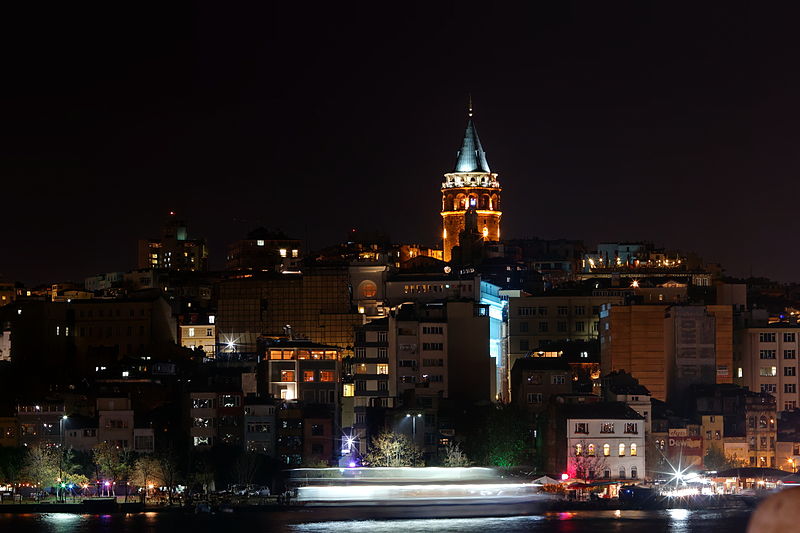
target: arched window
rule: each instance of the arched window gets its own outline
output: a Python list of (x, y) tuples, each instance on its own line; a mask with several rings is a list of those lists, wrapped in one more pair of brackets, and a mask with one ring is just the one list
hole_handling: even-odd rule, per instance
[(636, 467), (634, 466), (632, 467), (631, 468), (631, 479), (637, 479), (638, 477), (638, 471)]
[(637, 456), (637, 445), (636, 443), (632, 443), (630, 446), (630, 455), (633, 456)]
[(361, 298), (372, 299), (376, 297), (377, 293), (377, 285), (373, 282), (369, 280), (363, 280), (359, 286), (359, 291)]
[(618, 447), (618, 454), (620, 457), (625, 456), (625, 449), (626, 447), (624, 443), (620, 443)]
[(480, 209), (490, 209), (490, 202), (489, 195), (485, 194), (481, 196), (480, 201)]
[(582, 444), (579, 443), (575, 445), (575, 455), (577, 456), (581, 456), (582, 454)]
[(498, 210), (499, 208), (499, 198), (496, 194), (492, 194), (490, 198), (490, 209), (494, 210)]
[(608, 444), (604, 444), (603, 447), (603, 455), (606, 456), (610, 456), (610, 445)]
[(587, 447), (587, 455), (591, 457), (594, 457), (595, 455), (595, 448), (594, 444), (589, 444)]
[(625, 479), (625, 473), (626, 473), (624, 465), (619, 468), (619, 479)]
[(765, 429), (768, 427), (767, 424), (767, 420), (766, 416), (762, 415), (759, 419), (759, 428), (761, 429)]
[(611, 473), (610, 469), (606, 468), (604, 471), (604, 478), (608, 479), (609, 478), (611, 477)]

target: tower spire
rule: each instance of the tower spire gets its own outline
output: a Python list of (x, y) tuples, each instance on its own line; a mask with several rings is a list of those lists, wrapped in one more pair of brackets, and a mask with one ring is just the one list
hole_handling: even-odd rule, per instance
[(468, 93), (468, 117), (472, 118), (473, 114), (473, 106), (471, 93)]

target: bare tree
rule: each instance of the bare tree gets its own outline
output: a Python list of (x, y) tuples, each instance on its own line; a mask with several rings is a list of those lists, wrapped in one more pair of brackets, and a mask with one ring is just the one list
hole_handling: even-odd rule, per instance
[(179, 474), (176, 456), (171, 451), (167, 451), (158, 457), (159, 469), (159, 473), (164, 485), (167, 489), (168, 495), (168, 501), (170, 505), (173, 503), (173, 497), (176, 486), (177, 488)]
[(466, 454), (461, 449), (459, 443), (448, 443), (445, 447), (445, 455), (443, 461), (443, 466), (448, 467), (467, 467), (472, 464)]
[(608, 468), (608, 464), (604, 455), (602, 449), (598, 450), (591, 444), (587, 444), (583, 441), (571, 449), (570, 461), (575, 469), (574, 477), (578, 479), (582, 479), (587, 483), (598, 479), (602, 473)]
[(260, 462), (258, 454), (246, 451), (240, 455), (235, 464), (235, 470), (238, 483), (244, 485), (251, 485), (253, 482)]
[(385, 431), (373, 437), (369, 453), (365, 457), (367, 462), (370, 466), (385, 467), (424, 466), (422, 459), (422, 454), (418, 447), (411, 442), (406, 435)]

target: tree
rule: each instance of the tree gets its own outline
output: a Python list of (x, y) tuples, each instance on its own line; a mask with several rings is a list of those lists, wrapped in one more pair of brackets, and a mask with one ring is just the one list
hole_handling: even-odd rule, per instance
[(704, 467), (708, 470), (714, 470), (719, 471), (736, 468), (744, 466), (744, 462), (732, 455), (727, 455), (717, 446), (710, 446), (707, 450), (704, 457)]
[(170, 505), (173, 503), (173, 495), (177, 486), (179, 477), (178, 462), (174, 453), (170, 449), (157, 457), (159, 465), (159, 472), (164, 485), (167, 489), (168, 493), (168, 500)]
[(608, 464), (602, 450), (594, 450), (593, 445), (588, 445), (584, 442), (582, 442), (572, 449), (569, 463), (574, 469), (574, 473), (570, 472), (575, 479), (582, 479), (587, 483), (595, 480), (608, 468)]
[(26, 452), (25, 448), (17, 447), (4, 447), (0, 446), (0, 484), (14, 484), (20, 481), (25, 464), (26, 458)]
[(252, 485), (254, 481), (256, 473), (260, 465), (261, 459), (259, 455), (253, 452), (246, 451), (241, 453), (235, 464), (235, 470), (237, 483), (244, 485)]
[(31, 482), (44, 489), (50, 488), (59, 482), (59, 458), (55, 450), (37, 445), (29, 447), (24, 463), (23, 476)]
[(530, 436), (530, 428), (523, 413), (513, 406), (500, 404), (493, 407), (489, 415), (484, 433), (488, 449), (487, 464), (508, 468), (529, 463)]
[(141, 501), (145, 504), (147, 495), (151, 485), (156, 486), (163, 486), (163, 480), (161, 474), (161, 465), (158, 460), (150, 456), (142, 456), (135, 461), (131, 472), (130, 482), (142, 489), (141, 496)]
[(467, 467), (471, 465), (471, 463), (465, 453), (461, 449), (459, 443), (448, 443), (445, 447), (445, 455), (443, 461), (443, 466), (448, 467)]
[(95, 445), (92, 451), (93, 460), (95, 464), (96, 472), (99, 478), (103, 478), (103, 486), (109, 496), (116, 495), (115, 486), (118, 481), (127, 479), (130, 469), (131, 453), (105, 442)]
[(370, 450), (365, 458), (367, 463), (371, 466), (378, 467), (424, 466), (421, 451), (405, 435), (386, 431), (383, 431), (372, 439)]

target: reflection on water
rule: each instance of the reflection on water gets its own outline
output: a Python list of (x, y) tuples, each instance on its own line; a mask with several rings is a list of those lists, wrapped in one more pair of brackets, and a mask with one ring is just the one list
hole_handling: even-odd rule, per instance
[(328, 531), (340, 531), (350, 533), (394, 533), (400, 531), (476, 533), (498, 533), (522, 531), (551, 532), (589, 532), (593, 533), (616, 532), (637, 532), (646, 533), (667, 532), (707, 532), (713, 529), (726, 532), (745, 532), (750, 512), (736, 511), (691, 511), (684, 509), (672, 509), (664, 511), (587, 511), (548, 513), (538, 516), (469, 519), (397, 520), (376, 521), (372, 520), (305, 523), (290, 526), (290, 530), (299, 533), (310, 533)]
[(352, 511), (335, 511), (332, 521), (314, 521), (314, 513), (287, 512), (283, 513), (244, 512), (209, 515), (197, 515), (178, 512), (102, 515), (83, 515), (59, 513), (31, 514), (0, 514), (0, 532), (5, 533), (96, 533), (165, 531), (173, 533), (214, 531), (218, 532), (251, 531), (255, 533), (283, 532), (302, 533), (328, 532), (357, 533), (394, 533), (408, 531), (422, 533), (450, 532), (455, 533), (507, 533), (521, 531), (561, 533), (655, 533), (662, 532), (707, 533), (711, 531), (745, 533), (749, 514), (745, 511), (692, 511), (681, 509), (664, 511), (587, 511), (548, 513), (542, 515), (498, 518), (424, 519), (390, 520), (352, 520)]

